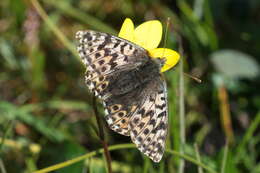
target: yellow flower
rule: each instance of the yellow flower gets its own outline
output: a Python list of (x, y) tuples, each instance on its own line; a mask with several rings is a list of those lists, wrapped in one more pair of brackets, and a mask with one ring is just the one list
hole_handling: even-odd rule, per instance
[(126, 18), (122, 26), (118, 35), (120, 37), (130, 41), (142, 47), (148, 51), (150, 57), (155, 58), (162, 58), (162, 57), (166, 58), (166, 61), (164, 65), (161, 70), (161, 72), (167, 71), (171, 68), (176, 65), (179, 60), (180, 56), (176, 51), (166, 48), (157, 48), (162, 38), (162, 26), (161, 22), (157, 20), (153, 20), (145, 22), (138, 26), (138, 27), (134, 28), (134, 25), (131, 19), (127, 18)]

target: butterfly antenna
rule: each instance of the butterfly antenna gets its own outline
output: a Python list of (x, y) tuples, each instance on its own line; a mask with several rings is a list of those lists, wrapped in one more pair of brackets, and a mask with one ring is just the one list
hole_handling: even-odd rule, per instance
[[(177, 35), (177, 39), (180, 45), (179, 49), (180, 55), (184, 57), (183, 48), (182, 40), (180, 35), (177, 34), (176, 37)], [(190, 74), (183, 72), (183, 73), (185, 76), (190, 78), (194, 80), (199, 83), (202, 83), (202, 80), (197, 77), (194, 76)]]
[(197, 77), (194, 76), (190, 74), (183, 72), (184, 75), (194, 80), (199, 83), (202, 83), (202, 80)]
[[(163, 48), (164, 48), (166, 47), (168, 35), (169, 26), (170, 22), (170, 17), (167, 17), (166, 25), (165, 29), (164, 42)], [(164, 50), (162, 56), (163, 57), (164, 57), (165, 51), (165, 49)]]
[[(164, 48), (166, 47), (168, 35), (169, 28), (170, 22), (170, 17), (167, 17), (166, 25), (165, 29), (164, 42), (163, 48)], [(199, 83), (202, 83), (202, 80), (197, 77), (194, 76), (184, 72), (184, 75), (191, 78), (192, 79)], [(162, 56), (163, 58), (165, 53), (165, 48), (164, 50)], [(166, 63), (165, 63), (166, 65), (168, 64)], [(181, 41), (180, 42), (182, 45)], [(181, 51), (183, 51), (182, 49)]]

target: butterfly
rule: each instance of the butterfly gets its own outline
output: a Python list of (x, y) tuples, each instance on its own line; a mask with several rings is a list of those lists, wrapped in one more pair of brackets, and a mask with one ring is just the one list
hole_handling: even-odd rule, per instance
[(160, 161), (163, 155), (165, 148), (165, 143), (167, 134), (168, 122), (167, 90), (166, 83), (160, 71), (165, 62), (164, 58), (151, 58), (145, 49), (131, 42), (121, 38), (105, 33), (88, 30), (76, 32), (76, 38), (79, 43), (77, 49), (82, 61), (86, 66), (85, 82), (90, 91), (102, 101), (105, 109), (105, 118), (110, 128), (121, 135), (130, 136), (132, 141), (140, 151), (156, 162)]

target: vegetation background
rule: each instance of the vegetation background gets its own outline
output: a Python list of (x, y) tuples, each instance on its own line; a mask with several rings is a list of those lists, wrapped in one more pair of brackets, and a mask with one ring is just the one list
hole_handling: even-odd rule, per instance
[[(260, 57), (260, 0), (254, 0), (161, 0), (55, 0), (0, 0), (0, 6), (0, 172), (4, 173), (31, 172), (75, 158), (87, 153), (93, 153), (80, 161), (63, 168), (54, 168), (56, 172), (90, 172), (95, 173), (108, 171), (111, 164), (113, 172), (186, 172), (193, 173), (213, 172), (242, 173), (247, 172), (260, 173), (260, 91), (259, 65)], [(108, 129), (103, 121), (106, 142), (116, 150), (110, 151), (112, 161), (107, 163), (104, 155), (94, 152), (103, 147), (100, 139), (92, 103), (92, 96), (88, 91), (84, 82), (84, 68), (75, 50), (76, 45), (75, 36), (76, 31), (84, 29), (91, 29), (109, 33), (116, 35), (125, 17), (130, 17), (136, 25), (148, 20), (157, 19), (163, 22), (164, 26), (169, 16), (170, 20), (166, 46), (161, 42), (161, 47), (167, 47), (177, 50), (182, 45), (184, 50), (181, 63), (172, 70), (165, 73), (168, 85), (169, 100), (169, 132), (167, 142), (167, 151), (159, 165), (141, 154), (133, 145), (120, 145), (131, 142), (128, 137), (121, 136)], [(183, 71), (203, 79), (201, 84), (183, 75)], [(99, 115), (102, 119), (103, 107), (98, 104)], [(182, 40), (182, 44), (178, 41), (179, 36)]]

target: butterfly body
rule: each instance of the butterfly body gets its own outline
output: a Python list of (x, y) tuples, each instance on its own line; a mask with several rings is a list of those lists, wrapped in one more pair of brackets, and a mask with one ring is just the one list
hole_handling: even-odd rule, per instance
[(145, 88), (141, 86), (148, 84), (147, 83), (150, 81), (157, 77), (157, 79), (161, 75), (159, 69), (160, 71), (159, 65), (150, 58), (146, 58), (149, 60), (133, 69), (120, 72), (110, 77), (110, 81), (111, 81), (107, 88), (107, 92), (109, 92), (113, 95), (123, 95), (133, 91), (134, 90), (139, 87)]
[(101, 99), (105, 108), (105, 118), (110, 128), (118, 133), (126, 136), (130, 136), (132, 140), (136, 145), (139, 150), (156, 162), (160, 161), (164, 152), (168, 121), (167, 100), (166, 84), (161, 75), (160, 69), (164, 63), (164, 59), (154, 59), (150, 58), (146, 50), (135, 44), (123, 39), (104, 33), (93, 31), (80, 31), (75, 35), (79, 42), (78, 51), (81, 58), (86, 67), (86, 83), (90, 90), (92, 92)]

